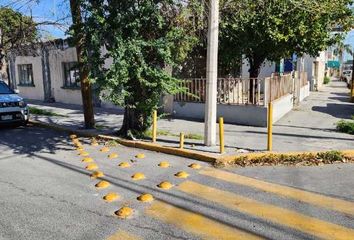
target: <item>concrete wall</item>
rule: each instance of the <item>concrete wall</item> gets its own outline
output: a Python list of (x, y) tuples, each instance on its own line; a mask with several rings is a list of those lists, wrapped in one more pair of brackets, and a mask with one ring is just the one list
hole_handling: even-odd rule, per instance
[[(248, 105), (250, 106), (238, 105), (234, 105), (218, 104), (217, 109), (217, 117), (224, 117), (224, 121), (227, 123), (232, 123), (236, 124), (258, 126), (265, 127), (267, 124), (267, 108), (260, 106), (256, 106)], [(204, 113), (205, 103), (184, 103), (174, 102), (174, 108), (173, 112), (175, 117), (182, 118), (187, 118), (200, 120), (204, 120)]]
[[(316, 85), (319, 90), (323, 86), (323, 82), (325, 74), (326, 54), (324, 51), (322, 53), (321, 51), (317, 57), (312, 57), (309, 55), (304, 55), (303, 58), (303, 71), (307, 72), (308, 76), (308, 79), (310, 83), (310, 91), (314, 91)], [(315, 69), (315, 64), (317, 64), (317, 69)]]
[(300, 89), (300, 94), (299, 98), (300, 102), (302, 101), (310, 95), (310, 87), (308, 83), (307, 85), (306, 85), (301, 88)]
[(274, 123), (281, 119), (282, 117), (293, 109), (293, 94), (289, 94), (287, 95), (274, 101), (273, 102), (273, 123)]
[(57, 102), (82, 105), (82, 100), (80, 88), (74, 88), (72, 89), (64, 88), (64, 77), (63, 62), (77, 62), (76, 48), (68, 48), (64, 50), (51, 50), (49, 53), (49, 61), (50, 69), (51, 83), (53, 90), (55, 101)]
[[(261, 78), (270, 77), (273, 72), (274, 74), (275, 70), (275, 64), (276, 63), (267, 61), (262, 65), (259, 76), (257, 77)], [(242, 66), (241, 75), (242, 73), (242, 78), (249, 78), (249, 62), (245, 59), (243, 59)]]
[[(25, 98), (30, 99), (43, 100), (44, 98), (43, 77), (42, 71), (41, 56), (35, 56), (37, 57), (29, 56), (20, 56), (15, 58), (15, 76), (17, 88), (20, 92), (20, 95)], [(21, 64), (32, 64), (34, 86), (20, 86), (19, 78), (18, 65), (20, 65)]]

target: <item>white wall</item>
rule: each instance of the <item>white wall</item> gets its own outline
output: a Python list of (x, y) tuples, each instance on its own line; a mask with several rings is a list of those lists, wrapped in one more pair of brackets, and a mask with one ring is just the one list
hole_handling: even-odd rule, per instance
[[(307, 72), (308, 78), (309, 81), (311, 85), (309, 89), (314, 90), (314, 86), (317, 85), (318, 90), (319, 89), (323, 86), (323, 82), (325, 74), (326, 55), (325, 51), (319, 53), (318, 57), (312, 57), (309, 55), (305, 55), (303, 56), (304, 66), (304, 71)], [(315, 73), (314, 64), (317, 61), (318, 65), (317, 73)], [(319, 76), (316, 79), (315, 76)]]
[[(29, 99), (44, 100), (43, 76), (42, 69), (41, 56), (34, 57), (32, 56), (20, 56), (15, 59), (15, 67), (16, 81), (17, 87), (20, 92), (20, 95), (25, 98)], [(34, 86), (19, 86), (20, 82), (19, 81), (19, 74), (18, 65), (20, 65), (21, 64), (32, 64)]]
[[(272, 73), (276, 72), (275, 71), (275, 68), (276, 66), (274, 62), (266, 61), (262, 66), (260, 71), (259, 78), (263, 78), (270, 77)], [(243, 58), (242, 65), (242, 71), (241, 69), (242, 78), (249, 78), (249, 63), (247, 59)]]
[[(245, 105), (237, 105), (217, 104), (217, 116), (224, 118), (225, 123), (232, 123), (244, 125), (257, 126), (265, 127), (267, 124), (267, 109), (261, 106)], [(184, 103), (174, 102), (173, 108), (173, 114), (175, 117), (193, 119), (204, 120), (204, 113), (205, 103)]]
[(64, 50), (51, 50), (49, 53), (49, 59), (50, 73), (52, 90), (54, 94), (55, 101), (57, 102), (82, 105), (82, 100), (80, 88), (72, 89), (68, 89), (64, 88), (64, 77), (63, 62), (76, 62), (77, 60), (76, 49), (72, 47), (73, 48), (68, 48)]

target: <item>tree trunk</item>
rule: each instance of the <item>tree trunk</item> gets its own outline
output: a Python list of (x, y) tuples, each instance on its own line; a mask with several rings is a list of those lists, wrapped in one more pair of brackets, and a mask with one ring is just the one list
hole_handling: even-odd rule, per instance
[(84, 35), (81, 28), (82, 24), (81, 16), (80, 1), (74, 0), (70, 0), (70, 5), (72, 17), (74, 28), (74, 36), (79, 67), (80, 74), (81, 90), (83, 106), (85, 126), (85, 128), (90, 129), (94, 128), (95, 124), (93, 107), (92, 98), (91, 84), (88, 78), (89, 74), (89, 70), (86, 64), (83, 63), (83, 58), (87, 55), (84, 46)]
[(141, 112), (135, 108), (132, 108), (128, 106), (125, 109), (124, 117), (122, 126), (120, 130), (118, 131), (118, 135), (125, 137), (134, 138), (135, 134), (139, 135), (140, 134), (147, 130), (147, 124), (145, 124), (146, 118), (145, 116), (144, 118), (144, 113)]
[(263, 60), (260, 60), (256, 58), (252, 59), (249, 59), (250, 63), (249, 75), (250, 77), (249, 90), (249, 101), (247, 102), (254, 104), (256, 103), (255, 98), (256, 91), (258, 83), (258, 78), (260, 71), (261, 66), (263, 62)]

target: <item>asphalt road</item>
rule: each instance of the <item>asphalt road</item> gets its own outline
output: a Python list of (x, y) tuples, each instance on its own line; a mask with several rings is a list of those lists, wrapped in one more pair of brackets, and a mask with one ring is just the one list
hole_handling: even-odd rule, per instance
[[(80, 139), (85, 150), (105, 175), (102, 179), (111, 183), (108, 188), (98, 190), (95, 186), (101, 179), (90, 179), (91, 172), (85, 169), (87, 164), (80, 161), (85, 157), (79, 155), (68, 135), (40, 128), (30, 127), (13, 129), (5, 128), (0, 129), (0, 239), (177, 239), (354, 239), (354, 164), (331, 165), (319, 167), (263, 167), (231, 169), (213, 169), (205, 163), (198, 163), (203, 167), (199, 170), (192, 169), (187, 166), (195, 161), (163, 154), (118, 146), (110, 147), (108, 153), (99, 152), (103, 145), (91, 146), (89, 139)], [(133, 215), (126, 219), (120, 219), (113, 213), (123, 206), (128, 206), (134, 210)], [(119, 200), (109, 203), (105, 202), (102, 197), (109, 192), (115, 192), (120, 196)], [(143, 193), (150, 193), (156, 199), (149, 203), (138, 202), (137, 197)], [(155, 186), (163, 181), (170, 181), (174, 186), (168, 190), (163, 190)], [(186, 179), (180, 179), (173, 175), (180, 171), (186, 171), (191, 175)], [(138, 172), (143, 173), (146, 178), (139, 181), (132, 180), (131, 176)], [(124, 161), (130, 162), (131, 168), (121, 168), (116, 165)], [(157, 167), (160, 161), (169, 161), (170, 168)], [(146, 157), (142, 159), (134, 158), (137, 153), (144, 153)], [(106, 157), (112, 153), (117, 153), (119, 157), (112, 159)]]

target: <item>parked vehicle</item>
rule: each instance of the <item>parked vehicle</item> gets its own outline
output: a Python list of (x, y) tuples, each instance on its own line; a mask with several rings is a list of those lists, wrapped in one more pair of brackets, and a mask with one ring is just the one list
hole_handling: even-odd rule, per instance
[(4, 124), (8, 124), (25, 125), (29, 122), (29, 111), (28, 107), (23, 98), (18, 95), (18, 91), (13, 91), (4, 81), (0, 80), (0, 125)]
[(342, 79), (342, 80), (346, 82), (348, 86), (349, 87), (351, 83), (352, 77), (352, 70), (345, 70), (344, 72), (343, 70)]

